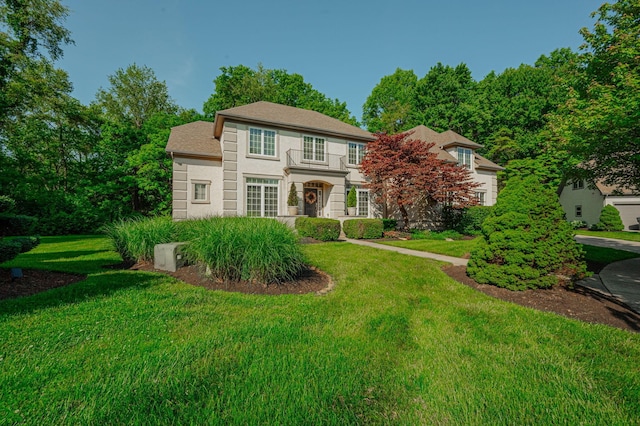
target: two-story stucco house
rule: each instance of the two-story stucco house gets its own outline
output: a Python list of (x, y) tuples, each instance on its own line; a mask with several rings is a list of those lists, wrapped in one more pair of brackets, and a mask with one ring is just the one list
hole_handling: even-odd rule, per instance
[(364, 178), (358, 168), (365, 151), (366, 144), (374, 139), (371, 133), (317, 112), (266, 102), (258, 102), (217, 112), (213, 123), (200, 121), (172, 128), (166, 149), (173, 158), (173, 219), (182, 219), (218, 215), (241, 215), (265, 217), (285, 216), (287, 212), (286, 200), (291, 183), (295, 183), (300, 200), (299, 213), (314, 217), (336, 218), (346, 214), (346, 194), (352, 185), (358, 188), (358, 214), (363, 217), (374, 217), (368, 191), (363, 188)]
[[(317, 112), (266, 102), (255, 103), (216, 112), (214, 123), (201, 121), (173, 127), (166, 149), (173, 159), (173, 217), (177, 220), (215, 215), (241, 215), (265, 217), (287, 216), (286, 200), (291, 183), (295, 183), (300, 201), (298, 213), (314, 217), (340, 218), (346, 215), (346, 194), (353, 185), (357, 188), (358, 200), (357, 211), (358, 217), (375, 217), (380, 215), (379, 206), (373, 203), (365, 184), (365, 179), (359, 168), (367, 143), (376, 139), (371, 133)], [(410, 137), (435, 143), (432, 149), (438, 153), (439, 158), (468, 167), (474, 179), (482, 184), (476, 191), (479, 204), (494, 205), (497, 194), (496, 172), (502, 168), (474, 152), (481, 146), (451, 131), (438, 133), (424, 126), (417, 126)]]

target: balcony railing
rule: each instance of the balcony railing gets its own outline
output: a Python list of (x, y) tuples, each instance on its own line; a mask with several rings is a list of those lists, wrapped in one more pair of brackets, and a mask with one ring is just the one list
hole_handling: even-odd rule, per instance
[(323, 158), (315, 160), (305, 158), (303, 150), (295, 150), (291, 149), (287, 151), (287, 166), (290, 167), (302, 168), (333, 171), (347, 171), (346, 164), (346, 157), (338, 155), (325, 153)]

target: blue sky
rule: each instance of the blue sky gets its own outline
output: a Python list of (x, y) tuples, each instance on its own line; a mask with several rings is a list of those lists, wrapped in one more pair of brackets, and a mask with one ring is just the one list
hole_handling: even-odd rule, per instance
[(285, 69), (290, 73), (299, 73), (316, 89), (328, 96), (346, 102), (350, 111), (360, 119), (364, 102), (381, 78), (394, 72), (396, 68), (411, 69), (421, 78), (438, 62), (453, 66), (465, 62), (477, 81), (493, 70), (499, 73), (510, 67), (533, 63), (541, 55), (562, 47), (577, 48), (583, 42), (578, 29), (594, 24), (590, 14), (601, 4), (602, 0), (539, 0), (535, 1), (505, 0), (426, 0), (364, 1), (336, 0), (206, 1), (184, 0), (61, 0), (72, 11), (64, 24), (71, 32), (76, 45), (66, 45), (64, 57), (57, 65), (68, 72), (74, 85), (74, 96), (84, 103), (92, 102), (99, 87), (108, 88), (108, 75), (133, 63), (153, 68), (158, 79), (166, 81), (171, 96), (180, 106), (201, 111), (203, 103), (214, 91), (213, 79), (220, 74), (219, 67), (243, 64), (255, 68), (260, 62), (267, 68)]

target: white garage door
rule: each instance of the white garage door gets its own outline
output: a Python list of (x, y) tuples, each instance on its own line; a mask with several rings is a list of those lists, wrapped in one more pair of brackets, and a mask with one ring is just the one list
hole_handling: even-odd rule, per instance
[(620, 213), (622, 221), (625, 226), (624, 230), (639, 230), (640, 228), (636, 217), (640, 217), (640, 204), (614, 204)]

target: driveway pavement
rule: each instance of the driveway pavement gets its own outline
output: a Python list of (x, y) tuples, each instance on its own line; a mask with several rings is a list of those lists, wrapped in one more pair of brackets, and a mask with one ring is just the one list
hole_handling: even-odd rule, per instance
[[(636, 258), (612, 263), (601, 270), (599, 274), (578, 282), (575, 284), (580, 285), (613, 297), (619, 300), (636, 312), (640, 314), (640, 258)], [(611, 248), (633, 252), (640, 253), (640, 243), (606, 238), (586, 236), (575, 236), (576, 241), (582, 244)]]

